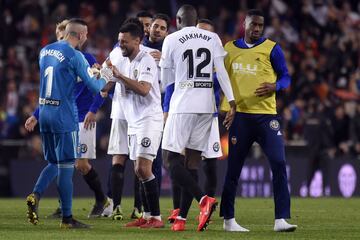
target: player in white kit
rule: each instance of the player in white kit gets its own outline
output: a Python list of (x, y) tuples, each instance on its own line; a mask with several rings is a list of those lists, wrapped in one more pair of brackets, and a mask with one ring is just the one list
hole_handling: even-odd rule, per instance
[(159, 202), (159, 191), (157, 181), (152, 172), (152, 162), (156, 156), (159, 145), (161, 140), (163, 128), (163, 117), (161, 105), (160, 89), (158, 79), (156, 62), (148, 53), (140, 49), (140, 43), (145, 32), (137, 24), (131, 23), (126, 23), (120, 28), (119, 39), (119, 44), (123, 57), (119, 63), (113, 65), (113, 72), (120, 84), (122, 110), (128, 123), (129, 158), (135, 161), (135, 172), (141, 182), (143, 194), (145, 198), (143, 202), (148, 205), (149, 212), (144, 212), (143, 217), (127, 224), (126, 227), (155, 228), (165, 227), (163, 221), (161, 220)]
[[(104, 210), (103, 216), (111, 216), (113, 220), (123, 220), (123, 213), (121, 207), (121, 202), (123, 189), (125, 164), (129, 154), (128, 145), (127, 123), (121, 102), (124, 88), (121, 88), (122, 84), (120, 83), (110, 82), (102, 92), (104, 97), (108, 95), (110, 89), (115, 87), (112, 99), (112, 110), (111, 114), (112, 124), (110, 134), (108, 150), (108, 154), (113, 155), (111, 175), (110, 179), (111, 193), (114, 204)], [(138, 180), (134, 182), (134, 209), (130, 218), (137, 219), (142, 216), (142, 207), (141, 198), (145, 198), (144, 196), (140, 197), (141, 192), (138, 178), (134, 177)], [(104, 62), (103, 67), (109, 65), (113, 65), (121, 69), (121, 63), (127, 58), (122, 55), (122, 53), (118, 42), (108, 56), (108, 60)], [(129, 18), (122, 24), (133, 23), (142, 28), (143, 26), (141, 22), (136, 18)], [(140, 44), (140, 50), (150, 53), (150, 56), (153, 52), (158, 50), (150, 48)], [(148, 212), (146, 203), (144, 207), (145, 212)]]
[[(192, 156), (196, 156), (201, 160), (201, 152), (206, 151), (213, 118), (212, 114), (215, 112), (215, 103), (213, 91), (213, 69), (216, 68), (220, 85), (230, 104), (231, 108), (226, 117), (224, 123), (226, 128), (230, 128), (235, 112), (235, 105), (231, 85), (223, 63), (226, 53), (217, 34), (204, 30), (195, 27), (197, 20), (197, 13), (192, 5), (183, 5), (177, 13), (177, 26), (180, 30), (166, 37), (163, 45), (162, 56), (160, 63), (162, 84), (166, 86), (175, 81), (174, 92), (171, 98), (169, 115), (165, 126), (162, 147), (167, 153), (170, 173), (173, 181), (177, 182), (183, 189), (190, 192), (200, 204), (199, 224), (197, 230), (201, 231), (205, 229), (212, 213), (215, 209), (217, 203), (215, 198), (206, 196), (198, 185), (197, 180), (197, 171), (190, 171), (184, 164), (184, 158), (181, 154), (184, 150), (191, 151)], [(179, 215), (172, 226), (173, 231), (184, 231), (187, 212), (189, 207), (181, 203)]]
[[(222, 157), (222, 151), (220, 142), (220, 138), (218, 122), (218, 114), (216, 111), (213, 116), (213, 120), (210, 135), (208, 141), (208, 146), (206, 151), (201, 153), (203, 160), (203, 169), (205, 176), (204, 193), (210, 197), (214, 197), (216, 192), (217, 180), (217, 158)], [(168, 222), (173, 223), (180, 212), (181, 188), (176, 182), (172, 182), (173, 210), (168, 218)], [(185, 165), (190, 171), (194, 170), (198, 170), (199, 166), (199, 160), (196, 155), (193, 157), (188, 153), (187, 155), (185, 152)], [(166, 89), (164, 99), (163, 107), (164, 111), (164, 115), (168, 115), (170, 99), (174, 89), (174, 84), (170, 84)], [(199, 19), (196, 27), (213, 32), (215, 33), (214, 24), (211, 20), (207, 19)], [(218, 109), (220, 102), (220, 86), (217, 79), (216, 74), (214, 74), (214, 88), (213, 86), (215, 100), (216, 104), (216, 109)], [(191, 196), (188, 197), (190, 206), (192, 200), (192, 196), (190, 193), (186, 193)]]

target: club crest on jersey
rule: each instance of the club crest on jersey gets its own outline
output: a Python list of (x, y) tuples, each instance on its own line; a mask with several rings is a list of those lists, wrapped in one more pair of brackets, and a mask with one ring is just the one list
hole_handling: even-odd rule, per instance
[(136, 69), (135, 68), (133, 72), (134, 78), (137, 78), (138, 76), (138, 70)]
[(237, 138), (234, 136), (233, 137), (232, 135), (231, 142), (234, 146), (237, 142)]
[(82, 144), (81, 143), (80, 148), (81, 153), (86, 153), (88, 149), (88, 148), (86, 144)]
[(280, 125), (278, 121), (276, 120), (271, 120), (269, 124), (271, 129), (276, 130), (274, 131), (278, 131), (280, 129)]
[(213, 150), (216, 152), (218, 152), (220, 150), (220, 146), (219, 142), (215, 142), (213, 146)]
[(150, 138), (146, 137), (145, 137), (141, 140), (141, 144), (142, 146), (147, 148), (148, 147), (151, 145), (151, 141)]

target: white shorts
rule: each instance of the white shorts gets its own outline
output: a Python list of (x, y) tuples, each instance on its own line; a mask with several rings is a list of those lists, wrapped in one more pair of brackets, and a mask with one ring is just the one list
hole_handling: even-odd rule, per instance
[(80, 121), (79, 126), (79, 144), (80, 150), (79, 159), (96, 159), (96, 122), (94, 128), (86, 130), (84, 127), (84, 123)]
[(162, 148), (173, 152), (182, 153), (186, 147), (187, 148), (200, 151), (202, 152), (207, 150), (208, 140), (210, 133), (213, 118), (213, 114), (202, 114), (182, 113), (180, 114), (169, 114), (165, 126), (163, 140), (162, 144)]
[(142, 157), (152, 161), (154, 160), (157, 154), (160, 144), (162, 136), (162, 132), (160, 131), (149, 131), (145, 133), (139, 133), (131, 135), (129, 135), (129, 158), (132, 160), (137, 160), (138, 157)]
[(127, 128), (128, 129), (127, 121), (122, 119), (112, 119), (112, 122), (110, 135), (108, 149), (108, 154), (113, 155), (121, 154), (124, 155), (129, 155), (128, 142)]
[(207, 158), (218, 158), (223, 156), (220, 142), (220, 137), (218, 121), (218, 117), (213, 117), (211, 128), (210, 137), (209, 135), (207, 150), (202, 152), (202, 157)]

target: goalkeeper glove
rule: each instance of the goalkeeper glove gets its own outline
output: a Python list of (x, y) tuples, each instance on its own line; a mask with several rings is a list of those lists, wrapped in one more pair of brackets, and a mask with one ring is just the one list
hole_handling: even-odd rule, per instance
[(100, 77), (104, 79), (106, 82), (107, 83), (111, 81), (114, 81), (113, 76), (113, 72), (111, 68), (107, 67), (100, 69)]

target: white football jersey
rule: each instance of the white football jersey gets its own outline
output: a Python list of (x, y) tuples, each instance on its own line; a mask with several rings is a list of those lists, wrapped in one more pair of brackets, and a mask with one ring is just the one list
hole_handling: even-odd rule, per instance
[[(158, 79), (156, 62), (146, 51), (141, 50), (135, 58), (130, 62), (129, 58), (122, 56), (121, 49), (117, 46), (110, 55), (110, 59), (113, 65), (117, 67), (120, 72), (125, 76), (136, 81), (140, 81), (149, 82), (152, 86), (149, 93), (144, 97), (127, 88), (121, 83), (116, 85), (115, 91), (117, 91), (117, 94), (120, 98), (120, 104), (123, 112), (128, 123), (128, 134), (135, 134), (141, 131), (153, 130), (157, 131), (158, 130), (162, 131), (163, 127), (163, 117), (161, 103), (161, 97)], [(114, 51), (117, 48), (118, 50)]]
[[(122, 83), (116, 82), (114, 92), (112, 100), (112, 108), (110, 116), (111, 119), (120, 119), (125, 120), (123, 109), (120, 102), (121, 101), (121, 97), (125, 92), (125, 88)], [(114, 65), (118, 67), (120, 62), (123, 61), (125, 57), (123, 57), (121, 51), (120, 47), (116, 45), (110, 53), (109, 58), (113, 65)], [(143, 50), (149, 53), (153, 51), (158, 51), (158, 50), (147, 47), (141, 44), (140, 45), (140, 50)], [(160, 79), (160, 70), (158, 66), (158, 79)], [(106, 66), (105, 61), (103, 64), (104, 68)]]
[[(170, 113), (213, 113), (215, 104), (213, 89), (213, 81), (214, 59), (218, 57), (223, 57), (227, 54), (223, 47), (220, 39), (216, 33), (193, 27), (186, 27), (167, 36), (164, 41), (162, 51), (162, 56), (160, 62), (160, 68), (174, 69), (175, 73), (175, 81), (174, 92), (171, 98), (170, 105)], [(172, 80), (161, 80), (170, 84)]]
[[(142, 44), (140, 44), (140, 50), (142, 50), (148, 53), (155, 52), (153, 51), (158, 51), (159, 53), (159, 50), (155, 49), (145, 46)], [(159, 64), (159, 61), (155, 60), (156, 63), (158, 68), (158, 80), (160, 83), (160, 78), (161, 72)]]

